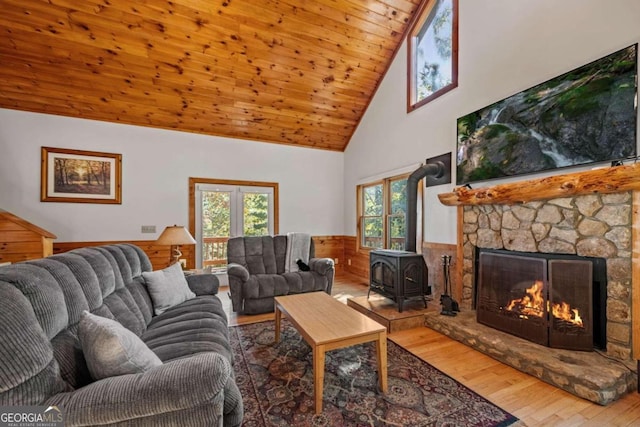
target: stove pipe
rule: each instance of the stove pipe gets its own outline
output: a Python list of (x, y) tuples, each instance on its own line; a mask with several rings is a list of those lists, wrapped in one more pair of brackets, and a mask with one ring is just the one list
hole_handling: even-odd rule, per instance
[(409, 177), (407, 181), (407, 206), (406, 211), (407, 229), (405, 245), (405, 250), (411, 252), (416, 252), (417, 217), (417, 190), (419, 181), (423, 178), (429, 175), (438, 178), (442, 177), (445, 172), (445, 166), (443, 162), (440, 161), (423, 165), (413, 172)]

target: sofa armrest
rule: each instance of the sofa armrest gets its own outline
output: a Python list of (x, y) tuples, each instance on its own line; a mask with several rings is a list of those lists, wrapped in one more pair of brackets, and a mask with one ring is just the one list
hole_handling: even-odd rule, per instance
[(243, 282), (247, 281), (249, 279), (250, 275), (249, 271), (243, 266), (239, 264), (234, 263), (230, 263), (227, 267), (227, 273), (230, 277), (234, 277), (238, 279)]
[(327, 281), (325, 291), (331, 296), (333, 282), (335, 273), (335, 269), (334, 260), (330, 258), (311, 258), (309, 261), (309, 265), (311, 270), (325, 277)]
[(249, 271), (242, 265), (234, 263), (230, 263), (227, 267), (227, 271), (229, 282), (229, 287), (232, 305), (232, 310), (235, 312), (243, 312), (243, 284), (249, 280), (250, 276)]
[(179, 421), (187, 424), (201, 422), (205, 418), (209, 425), (221, 424), (224, 418), (224, 425), (240, 424), (242, 417), (242, 400), (234, 381), (230, 364), (223, 356), (216, 353), (207, 352), (169, 362), (140, 374), (125, 375), (103, 379), (71, 392), (60, 393), (50, 398), (42, 404), (59, 406), (64, 408), (66, 425), (73, 426), (85, 426), (118, 423), (132, 423), (138, 425), (172, 425)]
[(330, 272), (334, 269), (334, 263), (333, 259), (329, 258), (311, 258), (309, 261), (309, 266), (311, 270), (317, 272), (318, 274), (325, 275)]
[(217, 295), (219, 288), (219, 278), (214, 274), (207, 273), (203, 274), (193, 274), (186, 277), (189, 287), (197, 296), (204, 295)]

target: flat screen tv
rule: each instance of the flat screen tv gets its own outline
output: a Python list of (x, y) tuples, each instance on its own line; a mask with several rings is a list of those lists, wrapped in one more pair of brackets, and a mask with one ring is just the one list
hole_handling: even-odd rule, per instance
[(457, 185), (498, 178), (532, 173), (559, 168), (625, 159), (636, 156), (637, 100), (637, 44), (635, 44), (464, 116), (457, 120)]

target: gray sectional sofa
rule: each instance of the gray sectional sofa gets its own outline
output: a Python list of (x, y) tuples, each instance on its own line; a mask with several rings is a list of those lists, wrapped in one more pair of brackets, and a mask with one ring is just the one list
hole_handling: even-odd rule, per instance
[[(155, 315), (153, 304), (141, 273), (152, 270), (147, 254), (134, 245), (120, 244), (89, 248), (84, 248), (38, 260), (23, 262), (0, 268), (0, 406), (33, 405), (57, 406), (64, 411), (66, 426), (126, 425), (131, 426), (233, 426), (241, 424), (243, 413), (242, 401), (233, 372), (233, 356), (229, 345), (226, 315), (217, 296), (218, 282), (214, 275), (196, 275), (188, 277), (188, 284), (195, 296), (168, 309), (160, 315)], [(162, 363), (141, 373), (121, 375), (95, 380), (91, 377), (78, 335), (79, 322), (84, 312), (115, 320), (138, 337), (158, 356)]]
[(308, 292), (321, 291), (331, 294), (335, 271), (334, 262), (331, 258), (315, 258), (315, 252), (312, 240), (308, 260), (309, 271), (286, 271), (285, 264), (288, 235), (276, 235), (274, 236), (246, 237), (237, 237), (229, 239), (227, 248), (228, 270), (229, 285), (233, 311), (245, 314), (256, 314), (274, 311), (274, 297), (278, 296)]

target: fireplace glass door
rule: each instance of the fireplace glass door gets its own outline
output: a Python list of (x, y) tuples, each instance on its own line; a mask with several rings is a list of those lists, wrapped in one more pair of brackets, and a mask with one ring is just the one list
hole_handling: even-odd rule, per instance
[(557, 260), (553, 254), (541, 254), (529, 256), (515, 255), (497, 251), (480, 253), (479, 262), (477, 309), (477, 318), (478, 322), (529, 340), (539, 344), (556, 348), (591, 351), (594, 347), (593, 279), (593, 263), (585, 259), (565, 259), (560, 255)]
[(477, 318), (478, 322), (529, 340), (542, 345), (548, 345), (548, 324), (545, 301), (540, 301), (541, 295), (541, 290), (547, 282), (546, 260), (505, 254), (487, 253), (481, 253), (480, 257), (477, 308)]
[(549, 295), (551, 311), (550, 318), (549, 344), (551, 347), (575, 350), (593, 350), (593, 294), (590, 285), (593, 281), (593, 270), (591, 261), (570, 260), (548, 260), (549, 268), (550, 284)]

